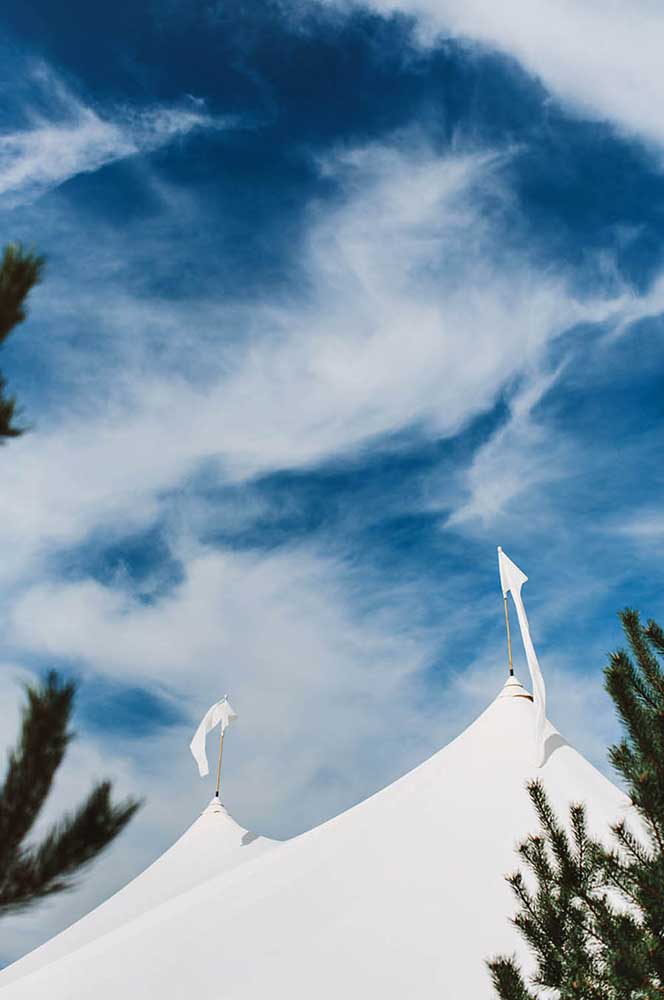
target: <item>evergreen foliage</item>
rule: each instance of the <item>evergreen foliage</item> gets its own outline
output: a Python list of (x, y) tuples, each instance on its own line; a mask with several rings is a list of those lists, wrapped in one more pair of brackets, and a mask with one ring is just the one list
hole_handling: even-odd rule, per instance
[(37, 900), (72, 887), (79, 872), (96, 857), (125, 827), (140, 805), (131, 798), (117, 805), (111, 802), (111, 782), (103, 781), (96, 785), (78, 809), (53, 826), (38, 844), (30, 846), (24, 843), (41, 810), (73, 734), (69, 727), (76, 691), (76, 683), (61, 680), (55, 672), (50, 672), (39, 685), (26, 687), (27, 701), (23, 711), (21, 731), (17, 745), (10, 754), (6, 776), (0, 791), (0, 915), (24, 909)]
[[(29, 292), (41, 280), (44, 264), (44, 258), (22, 248), (20, 244), (11, 244), (6, 246), (0, 263), (0, 344), (4, 343), (14, 328), (26, 319), (26, 303)], [(4, 439), (18, 436), (25, 430), (15, 423), (16, 411), (16, 401), (14, 397), (7, 394), (5, 377), (0, 373), (0, 444)]]
[(638, 839), (623, 819), (612, 825), (609, 847), (588, 836), (585, 806), (571, 805), (568, 825), (560, 824), (539, 781), (530, 783), (528, 790), (539, 820), (540, 831), (521, 844), (518, 852), (530, 877), (527, 882), (519, 871), (508, 879), (521, 908), (513, 921), (531, 948), (536, 970), (528, 983), (515, 958), (499, 957), (487, 963), (500, 1000), (534, 1000), (543, 996), (569, 1000), (659, 1000), (664, 999), (664, 673), (660, 659), (664, 654), (664, 630), (652, 620), (644, 627), (637, 612), (628, 608), (620, 616), (630, 649), (614, 652), (605, 671), (605, 685), (615, 705), (624, 730), (624, 738), (609, 750), (609, 759), (625, 783), (641, 827)]

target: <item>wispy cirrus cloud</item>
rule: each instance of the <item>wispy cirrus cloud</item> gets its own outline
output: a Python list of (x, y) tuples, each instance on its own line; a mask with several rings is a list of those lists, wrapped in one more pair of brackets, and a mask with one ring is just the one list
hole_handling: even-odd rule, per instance
[[(340, 198), (330, 207), (312, 206), (302, 245), (302, 292), (245, 304), (212, 299), (199, 303), (194, 313), (186, 304), (133, 295), (119, 287), (116, 276), (111, 295), (86, 281), (75, 299), (60, 299), (53, 304), (63, 322), (62, 300), (80, 321), (112, 335), (116, 356), (104, 359), (95, 340), (95, 377), (85, 362), (86, 344), (68, 350), (58, 344), (59, 359), (79, 357), (77, 383), (68, 386), (67, 405), (73, 413), (52, 414), (57, 426), (13, 445), (14, 477), (0, 496), (1, 532), (8, 531), (12, 556), (3, 563), (4, 573), (29, 572), (35, 553), (76, 543), (102, 525), (122, 524), (136, 528), (159, 516), (160, 496), (193, 475), (199, 463), (214, 458), (225, 477), (237, 482), (279, 469), (297, 469), (358, 451), (406, 428), (419, 428), (426, 436), (453, 437), (467, 422), (492, 406), (503, 389), (524, 372), (535, 370), (556, 339), (580, 322), (624, 325), (651, 307), (651, 295), (582, 299), (570, 292), (564, 273), (540, 269), (522, 250), (510, 249), (500, 209), (492, 213), (484, 196), (500, 194), (502, 158), (491, 154), (455, 154), (442, 157), (408, 140), (330, 155), (322, 165)], [(155, 346), (143, 339), (137, 349), (135, 329), (144, 329), (147, 321), (156, 332)], [(514, 404), (522, 429), (529, 406)], [(156, 257), (166, 250), (157, 240), (150, 251)], [(187, 371), (193, 351), (196, 367)]]
[(39, 97), (40, 111), (26, 107), (21, 124), (0, 132), (0, 202), (5, 208), (38, 198), (42, 194), (79, 174), (93, 172), (112, 162), (156, 150), (179, 136), (183, 136), (198, 128), (228, 128), (234, 120), (209, 115), (201, 103), (190, 99), (179, 106), (123, 107), (97, 108), (81, 99), (45, 64), (33, 68), (30, 78)]
[[(243, 719), (230, 743), (228, 800), (240, 820), (289, 833), (335, 811), (390, 779), (458, 731), (498, 683), (500, 656), (490, 647), (472, 692), (445, 674), (451, 707), (432, 720), (432, 696), (419, 689), (434, 656), (448, 651), (450, 633), (493, 634), (501, 623), (494, 606), (447, 614), (435, 640), (408, 615), (419, 593), (416, 583), (395, 593), (374, 586), (365, 610), (365, 579), (353, 579), (355, 552), (286, 545), (276, 554), (260, 550), (249, 555), (201, 545), (192, 511), (198, 470), (207, 462), (219, 483), (239, 485), (280, 470), (303, 470), (381, 448), (392, 436), (409, 429), (426, 440), (450, 439), (521, 381), (506, 434), (480, 454), (467, 484), (465, 531), (487, 512), (487, 485), (505, 453), (540, 442), (531, 433), (537, 401), (556, 377), (545, 364), (551, 346), (578, 323), (626, 324), (644, 304), (632, 294), (580, 298), (571, 292), (564, 269), (544, 269), (509, 237), (501, 156), (470, 151), (441, 156), (412, 134), (328, 154), (319, 165), (335, 196), (309, 205), (297, 254), (298, 280), (284, 293), (234, 301), (208, 292), (197, 304), (160, 297), (114, 270), (110, 291), (94, 274), (103, 253), (122, 258), (90, 228), (67, 219), (79, 250), (74, 271), (50, 300), (47, 284), (35, 299), (34, 324), (65, 323), (67, 311), (98, 337), (58, 343), (58, 360), (67, 371), (66, 405), (52, 408), (45, 428), (11, 444), (12, 473), (0, 495), (0, 542), (3, 546), (4, 624), (15, 656), (73, 665), (82, 674), (159, 687), (181, 703), (191, 722), (227, 686)], [(174, 726), (157, 738), (104, 744), (105, 760), (138, 791), (151, 791), (150, 811), (128, 836), (126, 849), (145, 860), (155, 854), (154, 828), (166, 841), (178, 831), (161, 798), (176, 789), (184, 811), (199, 795), (187, 756), (187, 726)], [(141, 595), (123, 578), (100, 582), (80, 558), (65, 577), (68, 556), (86, 539), (98, 547), (164, 523), (182, 579), (164, 593)], [(121, 237), (132, 279), (141, 260), (179, 251), (168, 228), (152, 233), (142, 220)], [(206, 211), (173, 190), (162, 204), (179, 217), (185, 204), (194, 232)], [(458, 575), (449, 574), (449, 596), (458, 588)], [(514, 494), (508, 482), (496, 509)], [(209, 509), (201, 520), (219, 520), (219, 510)], [(97, 748), (102, 736), (88, 733), (85, 740)]]
[(647, 506), (638, 508), (628, 516), (612, 526), (619, 534), (631, 540), (636, 544), (652, 547), (659, 553), (664, 545), (664, 510), (658, 506)]
[[(611, 710), (597, 708), (602, 658), (618, 642), (615, 615), (638, 573), (658, 584), (657, 451), (621, 425), (634, 361), (640, 355), (652, 381), (660, 356), (632, 327), (664, 309), (664, 283), (655, 279), (659, 184), (638, 147), (552, 109), (540, 86), (493, 52), (515, 57), (565, 107), (658, 142), (658, 79), (639, 19), (590, 5), (506, 2), (497, 13), (479, 0), (376, 0), (374, 8), (415, 12), (424, 52), (403, 18), (317, 16), (293, 33), (286, 3), (251, 4), (212, 12), (193, 4), (157, 21), (145, 5), (133, 5), (131, 38), (122, 17), (108, 19), (105, 41), (76, 58), (77, 39), (94, 39), (96, 15), (65, 25), (45, 14), (51, 40), (34, 37), (34, 49), (50, 52), (59, 72), (39, 67), (25, 84), (4, 70), (11, 97), (0, 113), (0, 203), (8, 237), (36, 243), (48, 256), (47, 278), (31, 297), (30, 320), (1, 358), (32, 431), (6, 449), (0, 506), (3, 655), (0, 720), (8, 744), (19, 719), (15, 678), (54, 665), (83, 679), (74, 742), (42, 822), (78, 802), (93, 780), (109, 775), (120, 793), (146, 794), (146, 809), (78, 891), (3, 928), (4, 957), (15, 956), (88, 910), (167, 847), (203, 806), (212, 789), (198, 778), (187, 745), (203, 710), (227, 689), (240, 715), (226, 748), (225, 801), (241, 823), (273, 835), (294, 833), (363, 798), (454, 736), (484, 708), (506, 673), (503, 611), (493, 554), (499, 541), (529, 574), (527, 609), (549, 687), (550, 717), (597, 763), (612, 732)], [(249, 108), (266, 127), (222, 141), (214, 131), (236, 124), (208, 108)], [(133, 692), (153, 705), (127, 725), (121, 701)], [(627, 242), (649, 259), (645, 270), (624, 267)], [(626, 536), (636, 495), (648, 530)], [(641, 65), (619, 50), (616, 32), (642, 50)], [(164, 106), (155, 94), (205, 93)], [(591, 348), (613, 336), (614, 355)], [(64, 183), (98, 169), (94, 183)], [(137, 168), (99, 170), (127, 159)], [(585, 28), (602, 43), (589, 50)], [(622, 278), (638, 274), (633, 293)]]
[(447, 520), (447, 527), (472, 526), (475, 522), (483, 526), (496, 522), (510, 505), (522, 495), (570, 472), (569, 445), (564, 446), (544, 423), (537, 420), (532, 411), (555, 383), (561, 371), (558, 369), (544, 373), (533, 373), (525, 377), (524, 383), (508, 401), (509, 415), (475, 452), (470, 463), (461, 476), (460, 498)]
[(421, 40), (426, 44), (450, 36), (476, 42), (482, 46), (498, 50), (517, 60), (569, 108), (580, 115), (611, 122), (626, 134), (637, 135), (661, 148), (664, 144), (664, 128), (659, 110), (664, 100), (664, 71), (661, 58), (661, 39), (664, 33), (664, 12), (657, 0), (640, 0), (627, 6), (592, 0), (582, 4), (569, 0), (534, 0), (526, 4), (518, 0), (505, 0), (499, 4), (486, 0), (370, 0), (370, 6), (382, 12), (402, 11), (413, 15), (419, 20)]

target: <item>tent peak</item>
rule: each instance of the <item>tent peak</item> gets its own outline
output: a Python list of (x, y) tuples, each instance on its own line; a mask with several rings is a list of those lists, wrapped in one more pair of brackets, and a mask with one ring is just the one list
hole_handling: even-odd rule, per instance
[(216, 794), (210, 801), (208, 805), (203, 812), (203, 814), (214, 813), (221, 813), (227, 816), (229, 815), (225, 807)]
[(517, 697), (521, 697), (533, 701), (532, 695), (526, 690), (516, 676), (512, 675), (509, 676), (498, 697), (500, 698)]

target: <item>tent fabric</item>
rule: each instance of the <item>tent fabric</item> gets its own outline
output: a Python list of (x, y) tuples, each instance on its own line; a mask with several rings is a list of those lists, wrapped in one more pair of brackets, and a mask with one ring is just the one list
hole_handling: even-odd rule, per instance
[(90, 913), (50, 940), (0, 973), (0, 986), (33, 972), (52, 961), (77, 949), (214, 876), (230, 870), (278, 845), (276, 841), (254, 835), (236, 823), (215, 796), (202, 814), (179, 839), (176, 843), (134, 880)]
[(0, 975), (0, 1000), (36, 1000), (45, 996), (59, 1000), (115, 1000), (121, 995), (157, 1000), (263, 1000), (267, 996), (296, 1000), (379, 997), (383, 1000), (469, 1000), (488, 1000), (493, 996), (484, 959), (501, 951), (527, 957), (517, 932), (509, 922), (515, 906), (504, 876), (517, 866), (515, 844), (535, 828), (536, 822), (524, 785), (531, 777), (540, 777), (556, 810), (564, 816), (570, 801), (586, 801), (592, 834), (605, 836), (609, 823), (630, 814), (629, 800), (547, 724), (543, 768), (534, 769), (534, 704), (513, 678), (488, 708), (462, 735), (407, 775), (355, 807), (316, 828), (216, 875), (122, 923), (4, 987), (8, 974)]

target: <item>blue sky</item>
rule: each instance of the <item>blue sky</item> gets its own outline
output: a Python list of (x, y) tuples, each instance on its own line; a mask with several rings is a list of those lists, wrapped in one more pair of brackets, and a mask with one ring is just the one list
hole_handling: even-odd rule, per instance
[(174, 840), (213, 792), (198, 779), (186, 745), (204, 709), (227, 690), (239, 715), (226, 756), (225, 801), (240, 821), (270, 835), (289, 836), (347, 807), (422, 760), (470, 722), (502, 684), (506, 658), (495, 549), (499, 543), (531, 577), (524, 594), (549, 691), (551, 719), (600, 766), (616, 727), (600, 681), (606, 653), (621, 641), (615, 611), (628, 604), (662, 619), (664, 520), (661, 464), (664, 283), (664, 138), (660, 54), (664, 15), (648, 0), (625, 12), (589, 3), (505, 0), (498, 14), (483, 0), (377, 0), (376, 4), (290, 2), (61, 4), (5, 4), (0, 87), (0, 210), (5, 240), (21, 240), (47, 254), (47, 278), (33, 296), (29, 320), (3, 349), (2, 365), (32, 431), (6, 447), (0, 520), (3, 554), (3, 732), (15, 729), (19, 679), (53, 665), (82, 679), (75, 743), (43, 822), (104, 774), (148, 801), (131, 828), (75, 894), (3, 926), (3, 958), (10, 959), (56, 931), (128, 879)]

